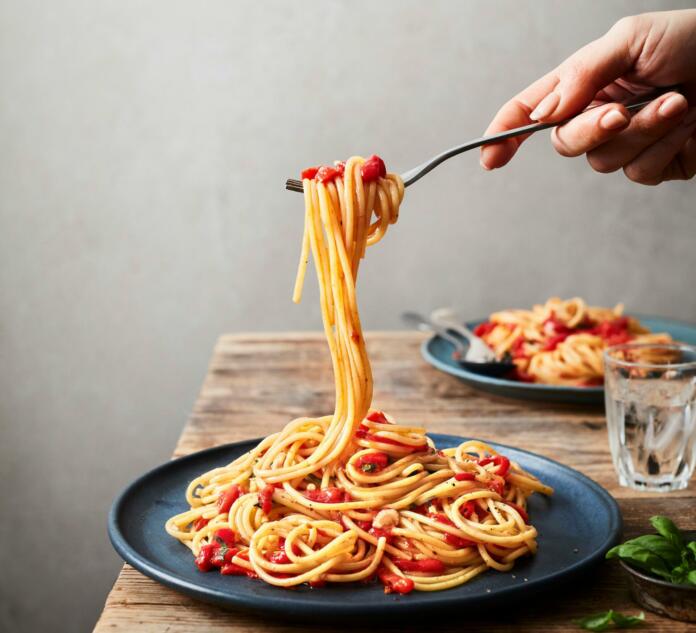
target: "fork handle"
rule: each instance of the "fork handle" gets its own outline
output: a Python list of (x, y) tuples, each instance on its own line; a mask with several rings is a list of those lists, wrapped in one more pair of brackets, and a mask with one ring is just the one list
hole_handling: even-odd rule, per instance
[[(600, 106), (592, 106), (573, 116), (558, 122), (546, 123), (535, 123), (512, 129), (488, 136), (481, 137), (447, 150), (436, 156), (426, 164), (402, 176), (405, 186), (411, 185), (446, 160), (459, 154), (478, 147), (502, 141), (507, 139), (529, 134), (557, 126), (564, 125), (581, 114)], [(629, 112), (638, 111), (650, 103), (657, 97), (671, 90), (675, 90), (674, 85), (652, 95), (649, 99), (625, 106)]]

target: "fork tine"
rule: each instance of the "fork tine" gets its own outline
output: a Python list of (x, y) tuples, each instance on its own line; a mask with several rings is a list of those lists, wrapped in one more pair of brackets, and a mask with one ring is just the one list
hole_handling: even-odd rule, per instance
[(303, 182), (295, 179), (287, 179), (286, 182), (286, 189), (291, 191), (303, 193)]

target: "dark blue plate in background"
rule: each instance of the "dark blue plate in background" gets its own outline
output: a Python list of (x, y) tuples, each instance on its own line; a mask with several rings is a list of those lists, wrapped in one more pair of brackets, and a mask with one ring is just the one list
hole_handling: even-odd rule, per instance
[[(189, 482), (205, 471), (228, 463), (257, 444), (259, 439), (209, 449), (163, 464), (132, 483), (115, 501), (108, 518), (108, 530), (113, 546), (123, 559), (147, 576), (169, 587), (198, 599), (223, 606), (240, 607), (264, 613), (302, 619), (333, 618), (354, 618), (383, 615), (395, 617), (453, 607), (460, 609), (469, 606), (500, 606), (556, 588), (559, 582), (573, 577), (601, 560), (608, 549), (617, 541), (621, 528), (620, 511), (614, 499), (600, 486), (579, 472), (533, 453), (494, 443), (490, 444), (554, 488), (556, 493), (549, 499), (537, 494), (530, 499), (529, 510), (531, 520), (539, 532), (537, 555), (519, 560), (511, 573), (489, 571), (462, 586), (440, 592), (414, 592), (406, 596), (386, 595), (378, 583), (332, 586), (316, 589), (303, 586), (293, 590), (284, 590), (245, 577), (223, 576), (216, 572), (202, 573), (196, 569), (190, 550), (164, 532), (165, 521), (173, 515), (186, 510), (185, 491)], [(431, 434), (439, 449), (455, 446), (464, 440), (455, 436)]]
[[(603, 387), (574, 387), (528, 383), (482, 375), (467, 370), (452, 359), (453, 345), (436, 335), (423, 343), (421, 351), (425, 360), (440, 370), (458, 377), (469, 385), (485, 391), (506, 397), (585, 404), (595, 404), (603, 402), (604, 392)], [(696, 346), (696, 325), (657, 317), (634, 315), (648, 328), (653, 332), (667, 332), (677, 341)], [(467, 325), (471, 330), (484, 320), (469, 322)]]

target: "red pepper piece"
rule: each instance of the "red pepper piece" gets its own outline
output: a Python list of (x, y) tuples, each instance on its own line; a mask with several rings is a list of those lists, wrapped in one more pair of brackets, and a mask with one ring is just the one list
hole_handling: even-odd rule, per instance
[(344, 502), (344, 490), (334, 487), (325, 488), (316, 490), (307, 490), (303, 491), (304, 496), (310, 500), (319, 503), (333, 504)]
[(543, 351), (552, 351), (556, 349), (560, 343), (564, 342), (570, 335), (570, 333), (565, 334), (558, 334), (553, 336), (545, 341), (541, 349)]
[(524, 349), (525, 340), (523, 336), (518, 336), (514, 341), (511, 347), (510, 352), (513, 359), (527, 358), (528, 356)]
[(456, 527), (453, 521), (443, 513), (435, 513), (433, 517), (434, 518), (439, 522), (447, 525), (454, 526)]
[(463, 506), (461, 513), (465, 518), (470, 519), (475, 516), (478, 517), (476, 503), (473, 501), (467, 501)]
[(496, 468), (492, 472), (502, 477), (506, 476), (509, 470), (510, 466), (510, 462), (508, 458), (504, 456), (500, 455), (495, 455), (495, 456), (483, 458), (477, 461), (480, 466), (485, 466), (491, 463), (495, 464)]
[(501, 496), (503, 496), (504, 486), (503, 482), (498, 479), (488, 482), (488, 488), (492, 491), (496, 493)]
[(220, 573), (223, 575), (248, 575), (248, 570), (233, 563), (225, 563), (220, 569)]
[(319, 169), (319, 167), (312, 167), (304, 169), (301, 173), (301, 178), (302, 180), (307, 179), (314, 179)]
[(195, 559), (195, 563), (199, 570), (203, 572), (210, 571), (214, 566), (212, 563), (212, 558), (219, 546), (211, 543), (202, 546), (198, 554)]
[(275, 489), (273, 485), (268, 485), (259, 492), (258, 500), (261, 507), (262, 512), (267, 515), (271, 513), (272, 507), (272, 501), (273, 493)]
[(633, 337), (627, 332), (622, 332), (610, 336), (605, 339), (607, 345), (610, 346), (622, 344), (626, 343), (632, 340)]
[(386, 537), (388, 543), (391, 541), (392, 537), (391, 527), (382, 528), (372, 527), (369, 530), (369, 534), (376, 538)]
[(596, 335), (608, 341), (617, 338), (626, 338), (630, 339), (631, 337), (627, 330), (628, 330), (629, 322), (628, 317), (620, 317), (615, 319), (601, 322), (587, 332)]
[(406, 594), (412, 591), (414, 587), (414, 582), (410, 579), (402, 577), (395, 573), (391, 572), (384, 567), (381, 567), (378, 571), (378, 577), (385, 587), (385, 593), (396, 592), (402, 594)]
[(389, 458), (387, 454), (382, 452), (375, 452), (362, 455), (356, 460), (356, 468), (367, 473), (377, 473), (384, 469), (389, 464)]
[(371, 182), (377, 180), (378, 178), (386, 176), (386, 167), (384, 162), (378, 155), (372, 155), (365, 161), (361, 167), (361, 174), (363, 182)]
[(240, 551), (236, 548), (230, 548), (226, 546), (219, 546), (215, 551), (211, 559), (212, 565), (216, 567), (221, 568), (226, 564), (231, 562), (233, 557)]
[(485, 322), (482, 322), (474, 328), (474, 334), (479, 337), (484, 337), (491, 333), (495, 328), (497, 324), (489, 321)]
[[(460, 549), (462, 548), (477, 545), (474, 541), (457, 536), (457, 535), (446, 532), (444, 538), (445, 541), (449, 544)], [(451, 520), (445, 515), (441, 513), (437, 513), (433, 516), (437, 521), (450, 526), (457, 527), (452, 520)]]
[(277, 564), (289, 564), (291, 561), (287, 554), (284, 550), (277, 550), (268, 555), (267, 560), (272, 563)]
[(227, 545), (232, 547), (236, 542), (236, 533), (232, 529), (228, 528), (221, 528), (216, 531), (215, 536)]
[(338, 170), (332, 166), (324, 165), (319, 168), (316, 174), (316, 179), (317, 181), (325, 184), (334, 180), (339, 174)]
[(474, 541), (460, 537), (454, 534), (446, 533), (444, 541), (458, 549), (462, 549), (466, 547), (472, 547), (478, 544)]
[[(287, 554), (285, 547), (286, 547), (286, 542), (284, 537), (279, 537), (279, 549), (269, 554), (266, 554), (266, 558), (271, 562), (277, 564), (287, 564), (292, 562)], [(300, 551), (298, 545), (293, 543), (293, 554), (299, 555)]]
[(544, 333), (551, 336), (560, 335), (569, 335), (574, 331), (556, 317), (555, 313), (552, 312), (550, 317), (545, 320), (542, 325)]
[(501, 455), (497, 455), (495, 460), (498, 466), (497, 474), (502, 477), (506, 477), (509, 471), (510, 467), (510, 462), (509, 458)]
[(408, 572), (437, 573), (441, 573), (445, 571), (445, 565), (439, 559), (430, 558), (430, 559), (413, 560), (397, 559), (393, 561), (400, 570)]
[(228, 512), (233, 504), (239, 497), (241, 493), (240, 485), (236, 484), (232, 484), (217, 500), (217, 505), (220, 513), (224, 513)]
[(519, 513), (525, 524), (528, 524), (529, 520), (528, 514), (524, 508), (517, 504), (509, 501), (505, 501), (505, 503), (515, 509)]
[(203, 518), (204, 517), (199, 517), (194, 523), (193, 527), (195, 531), (198, 531), (204, 527), (209, 523), (209, 519)]
[(471, 481), (475, 480), (476, 476), (474, 473), (464, 472), (460, 472), (455, 474), (455, 480), (460, 481)]
[(383, 412), (379, 411), (373, 411), (368, 415), (366, 419), (372, 422), (379, 423), (388, 424), (389, 422)]
[[(280, 537), (279, 540), (279, 549), (286, 551), (285, 549), (286, 545), (286, 540), (284, 537)], [(297, 543), (293, 543), (292, 552), (296, 555), (300, 555), (301, 551)]]

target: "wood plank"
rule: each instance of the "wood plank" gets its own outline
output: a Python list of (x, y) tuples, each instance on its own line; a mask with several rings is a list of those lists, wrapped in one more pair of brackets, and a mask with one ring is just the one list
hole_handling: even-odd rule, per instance
[[(675, 517), (684, 528), (696, 528), (695, 490), (666, 494), (640, 493), (619, 487), (611, 463), (602, 408), (520, 401), (496, 397), (471, 389), (458, 380), (434, 370), (421, 359), (418, 349), (424, 337), (414, 333), (379, 332), (366, 335), (376, 384), (374, 403), (404, 422), (424, 424), (430, 431), (489, 439), (537, 452), (579, 469), (609, 490), (620, 501), (627, 537), (644, 532), (649, 517), (659, 512)], [(330, 362), (322, 333), (253, 334), (225, 335), (218, 340), (202, 389), (173, 455), (177, 457), (212, 446), (267, 434), (276, 430), (298, 415), (320, 415), (331, 411), (334, 396)], [(224, 632), (359, 631), (365, 627), (320, 623), (285, 622), (234, 610), (222, 610), (190, 599), (149, 580), (126, 564), (109, 595), (95, 632), (116, 631)], [(616, 563), (603, 563), (592, 575), (558, 593), (496, 615), (472, 614), (438, 623), (438, 630), (460, 631), (465, 620), (473, 630), (504, 631), (561, 631), (574, 628), (571, 619), (611, 608), (635, 614), (639, 609), (631, 602), (624, 579)], [(692, 627), (649, 613), (650, 631), (687, 631)], [(422, 630), (422, 623), (379, 623), (386, 631)]]

